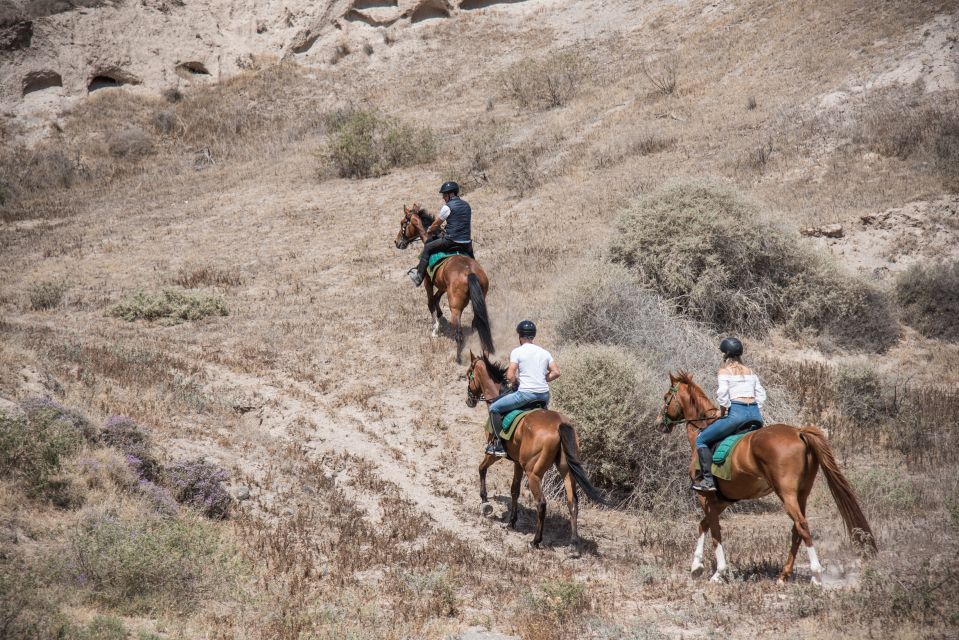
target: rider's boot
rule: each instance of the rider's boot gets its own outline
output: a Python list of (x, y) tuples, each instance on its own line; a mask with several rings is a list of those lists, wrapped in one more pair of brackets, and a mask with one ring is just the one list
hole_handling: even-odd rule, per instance
[(489, 411), (489, 418), (494, 437), (493, 441), (488, 444), (485, 452), (488, 455), (493, 455), (499, 457), (504, 457), (507, 455), (500, 434), (502, 430), (502, 424), (503, 416), (497, 412)]
[(699, 447), (697, 451), (699, 459), (702, 476), (701, 480), (694, 483), (692, 488), (696, 491), (705, 493), (710, 492), (715, 492), (716, 488), (713, 476), (711, 472), (712, 462), (712, 451), (707, 447)]
[(409, 270), (407, 274), (410, 278), (416, 287), (421, 285), (425, 276), (419, 271), (418, 267), (414, 267)]

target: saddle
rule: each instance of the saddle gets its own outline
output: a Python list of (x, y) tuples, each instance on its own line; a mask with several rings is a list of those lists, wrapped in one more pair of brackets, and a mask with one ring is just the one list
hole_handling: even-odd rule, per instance
[[(511, 411), (503, 417), (503, 426), (499, 437), (503, 440), (509, 440), (524, 417), (533, 412), (546, 409), (546, 404), (542, 402), (534, 402)], [(492, 429), (488, 419), (486, 425), (488, 433), (492, 433)]]
[(439, 252), (431, 255), (428, 262), (427, 268), (427, 272), (430, 278), (432, 279), (435, 273), (446, 260), (454, 256), (461, 255), (468, 257), (471, 257), (465, 249), (460, 251), (450, 252)]
[[(711, 447), (713, 458), (713, 462), (711, 472), (713, 476), (725, 480), (731, 480), (731, 453), (744, 437), (753, 431), (757, 430), (761, 427), (763, 423), (758, 421), (750, 421), (745, 423), (733, 434), (721, 440)], [(694, 465), (696, 470), (700, 469), (698, 459)]]

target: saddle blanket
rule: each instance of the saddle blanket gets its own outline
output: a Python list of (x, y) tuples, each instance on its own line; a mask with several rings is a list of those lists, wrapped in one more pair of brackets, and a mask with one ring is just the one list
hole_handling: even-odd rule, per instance
[[(503, 429), (500, 435), (501, 439), (506, 440), (510, 440), (516, 428), (527, 414), (541, 410), (542, 409), (520, 409), (514, 410), (505, 415), (503, 419)], [(486, 425), (486, 430), (492, 434), (492, 429), (488, 419)]]
[(427, 272), (430, 278), (432, 279), (435, 273), (443, 262), (449, 258), (458, 255), (467, 255), (459, 252), (448, 253), (446, 252), (438, 252), (430, 256), (427, 267)]
[[(732, 435), (722, 440), (713, 452), (712, 474), (716, 477), (727, 481), (731, 479), (731, 469), (732, 453), (734, 449), (746, 435), (753, 432), (749, 431)], [(694, 466), (696, 470), (699, 470), (700, 466), (697, 458)]]

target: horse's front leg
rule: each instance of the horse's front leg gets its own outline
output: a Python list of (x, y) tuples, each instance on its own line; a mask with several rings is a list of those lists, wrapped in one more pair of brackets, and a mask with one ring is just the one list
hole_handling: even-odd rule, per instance
[(704, 566), (703, 559), (706, 535), (709, 528), (708, 523), (708, 519), (704, 516), (700, 522), (698, 527), (699, 535), (697, 542), (691, 567), (691, 573), (692, 577), (698, 577), (702, 575), (704, 571)]
[(488, 499), (486, 479), (488, 468), (498, 460), (498, 457), (490, 455), (486, 455), (479, 466), (480, 488), (481, 503), (486, 503)]
[(437, 337), (439, 333), (440, 319), (443, 316), (440, 308), (440, 298), (442, 294), (435, 291), (431, 280), (428, 276), (424, 281), (424, 285), (427, 296), (428, 307), (432, 322), (432, 336)]
[(455, 305), (451, 304), (450, 307), (451, 316), (450, 321), (454, 334), (454, 338), (456, 343), (456, 360), (457, 364), (462, 364), (462, 352), (464, 344), (464, 338), (461, 325), (461, 314), (462, 310)]
[(710, 497), (702, 497), (705, 512), (705, 516), (711, 536), (715, 546), (716, 570), (710, 580), (713, 582), (721, 582), (725, 579), (728, 569), (725, 553), (722, 544), (721, 530), (719, 520), (720, 514), (729, 504), (721, 502), (712, 496)]
[(518, 503), (521, 487), (521, 483), (523, 476), (523, 468), (518, 462), (514, 462), (514, 473), (511, 488), (511, 506), (509, 520), (509, 527), (515, 529), (518, 515)]

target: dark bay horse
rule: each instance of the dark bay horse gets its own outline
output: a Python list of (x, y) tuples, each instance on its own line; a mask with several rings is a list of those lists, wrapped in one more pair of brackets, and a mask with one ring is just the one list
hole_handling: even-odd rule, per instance
[[(575, 545), (580, 542), (577, 526), (578, 508), (577, 483), (581, 486), (591, 500), (605, 505), (604, 498), (588, 479), (579, 459), (578, 439), (574, 429), (559, 412), (548, 410), (539, 410), (524, 417), (509, 440), (504, 441), (505, 448), (515, 467), (511, 488), (511, 505), (509, 526), (515, 529), (518, 513), (518, 499), (524, 471), (528, 478), (528, 485), (537, 503), (537, 523), (532, 545), (537, 546), (541, 543), (546, 515), (546, 501), (542, 487), (542, 479), (553, 464), (564, 481), (571, 526), (571, 543)], [(506, 385), (506, 367), (491, 361), (486, 353), (476, 356), (470, 352), (471, 363), (467, 373), (467, 405), (474, 408), (480, 399), (488, 404), (497, 397)], [(486, 454), (479, 467), (481, 501), (487, 502), (486, 474), (489, 467), (501, 458)]]
[[(485, 300), (489, 285), (487, 275), (478, 262), (468, 256), (458, 255), (445, 260), (431, 277), (427, 274), (423, 283), (427, 296), (427, 302), (433, 323), (433, 336), (437, 337), (443, 315), (440, 305), (441, 297), (446, 294), (457, 348), (456, 355), (457, 363), (461, 363), (461, 356), (464, 340), (461, 324), (461, 315), (468, 303), (473, 305), (472, 326), (479, 336), (483, 349), (490, 352), (495, 351)], [(417, 240), (427, 241), (427, 228), (435, 221), (425, 210), (415, 204), (411, 207), (404, 206), (404, 214), (395, 243), (396, 248), (404, 249)]]
[[(784, 424), (770, 424), (746, 435), (732, 452), (730, 481), (715, 478), (719, 490), (716, 494), (698, 495), (704, 514), (699, 526), (699, 536), (691, 568), (694, 577), (702, 574), (705, 537), (708, 529), (715, 545), (716, 572), (711, 579), (720, 582), (727, 569), (719, 522), (719, 514), (734, 501), (759, 498), (775, 492), (782, 501), (786, 512), (793, 521), (790, 551), (779, 578), (781, 583), (791, 575), (800, 542), (804, 543), (809, 556), (813, 584), (821, 584), (822, 567), (819, 561), (805, 514), (807, 501), (820, 466), (823, 470), (831, 493), (850, 536), (868, 552), (877, 550), (874, 537), (851, 486), (840, 470), (822, 430), (814, 426), (796, 427)], [(720, 412), (688, 373), (681, 372), (675, 376), (670, 373), (670, 387), (665, 395), (659, 423), (665, 433), (669, 433), (675, 424), (685, 424), (692, 451), (691, 476), (696, 456), (695, 438), (700, 430), (719, 417)]]

